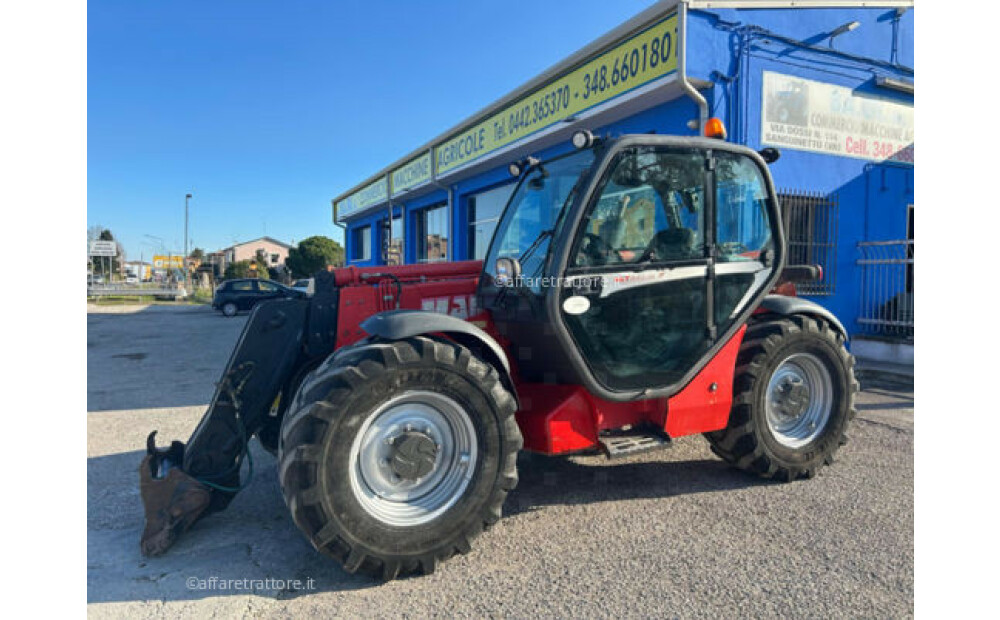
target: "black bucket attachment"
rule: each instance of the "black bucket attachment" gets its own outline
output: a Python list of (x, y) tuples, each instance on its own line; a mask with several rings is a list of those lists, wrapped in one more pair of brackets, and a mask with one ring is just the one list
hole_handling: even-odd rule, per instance
[(178, 536), (191, 527), (205, 512), (211, 502), (211, 489), (181, 470), (179, 465), (183, 462), (184, 444), (175, 440), (168, 449), (155, 448), (155, 430), (147, 438), (147, 454), (140, 466), (140, 493), (145, 513), (145, 523), (140, 545), (142, 555), (151, 556), (160, 555), (173, 545)]

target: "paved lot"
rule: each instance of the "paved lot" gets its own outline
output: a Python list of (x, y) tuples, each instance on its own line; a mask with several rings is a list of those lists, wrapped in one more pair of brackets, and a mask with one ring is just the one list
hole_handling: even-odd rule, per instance
[[(836, 464), (813, 480), (786, 484), (764, 482), (730, 469), (714, 457), (701, 437), (681, 438), (672, 449), (614, 462), (595, 457), (565, 459), (521, 458), (521, 483), (506, 503), (504, 520), (477, 540), (471, 553), (446, 562), (435, 575), (384, 584), (349, 575), (311, 549), (291, 522), (279, 492), (273, 458), (257, 449), (254, 481), (225, 511), (202, 520), (164, 558), (144, 559), (137, 550), (142, 518), (136, 471), (148, 430), (159, 429), (161, 441), (187, 438), (200, 416), (246, 318), (226, 319), (206, 309), (178, 310), (161, 308), (121, 314), (88, 314), (88, 610), (91, 617), (141, 617), (432, 616), (640, 616), (695, 617), (746, 616), (911, 616), (913, 612), (913, 393), (871, 387), (861, 395), (860, 416)], [(249, 580), (246, 588), (224, 590), (203, 588), (213, 580)], [(304, 585), (299, 591), (273, 580), (297, 580)]]

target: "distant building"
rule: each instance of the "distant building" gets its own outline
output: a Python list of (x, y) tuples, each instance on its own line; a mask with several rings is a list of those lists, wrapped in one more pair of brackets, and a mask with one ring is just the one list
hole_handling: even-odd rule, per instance
[(135, 261), (129, 261), (124, 264), (125, 272), (126, 276), (134, 276), (143, 281), (150, 279), (152, 276), (152, 266), (149, 262)]
[(292, 246), (270, 237), (265, 236), (249, 241), (235, 244), (224, 249), (206, 254), (206, 262), (213, 265), (218, 276), (222, 275), (228, 265), (234, 262), (254, 260), (259, 252), (263, 253), (266, 264), (270, 268), (283, 268), (289, 252)]

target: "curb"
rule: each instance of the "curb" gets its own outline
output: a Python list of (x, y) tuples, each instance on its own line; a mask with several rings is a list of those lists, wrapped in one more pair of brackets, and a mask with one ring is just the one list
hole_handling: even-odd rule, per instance
[(859, 359), (855, 371), (863, 390), (869, 387), (883, 387), (914, 390), (914, 380), (913, 367), (889, 364), (868, 363)]

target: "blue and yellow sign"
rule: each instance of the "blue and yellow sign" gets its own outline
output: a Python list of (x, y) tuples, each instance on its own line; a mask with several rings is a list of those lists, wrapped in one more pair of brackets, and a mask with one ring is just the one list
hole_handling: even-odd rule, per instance
[(676, 71), (677, 65), (677, 16), (676, 12), (592, 60), (495, 113), (485, 120), (434, 148), (435, 170), (439, 174), (455, 169), (593, 107), (606, 102)]
[(434, 146), (432, 150), (409, 161), (390, 172), (391, 187), (385, 176), (335, 203), (335, 219), (339, 221), (356, 214), (369, 207), (386, 202), (388, 197), (429, 182), (433, 176), (455, 170), (587, 110), (610, 101), (676, 72), (678, 59), (677, 40), (678, 13), (674, 12), (603, 53), (499, 110), (475, 125)]
[(382, 177), (336, 203), (334, 217), (335, 221), (339, 221), (371, 206), (385, 202), (388, 198), (388, 187), (386, 178)]
[(408, 162), (399, 168), (395, 169), (391, 174), (391, 192), (394, 197), (404, 191), (420, 185), (431, 180), (431, 155), (429, 150), (428, 152)]

